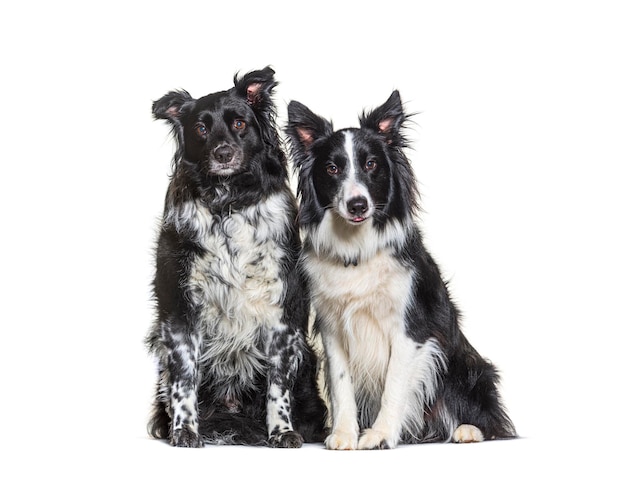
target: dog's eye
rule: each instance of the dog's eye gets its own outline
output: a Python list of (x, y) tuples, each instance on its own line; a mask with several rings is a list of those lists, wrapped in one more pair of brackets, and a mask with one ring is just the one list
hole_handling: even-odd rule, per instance
[(233, 123), (233, 128), (236, 130), (242, 130), (246, 128), (246, 122), (240, 119), (236, 119)]
[(205, 125), (201, 123), (200, 123), (195, 126), (195, 131), (197, 135), (201, 137), (205, 137), (207, 134), (207, 129)]
[(336, 165), (332, 163), (328, 163), (326, 166), (326, 170), (329, 175), (336, 175), (340, 173), (340, 169)]
[(369, 172), (375, 170), (377, 167), (377, 162), (371, 159), (369, 160), (367, 160), (364, 166), (365, 171)]

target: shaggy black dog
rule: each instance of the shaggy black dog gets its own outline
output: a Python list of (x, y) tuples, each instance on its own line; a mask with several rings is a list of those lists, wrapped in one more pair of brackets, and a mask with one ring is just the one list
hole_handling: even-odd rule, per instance
[(158, 361), (159, 371), (154, 411), (148, 430), (156, 438), (168, 439), (173, 446), (200, 447), (204, 442), (291, 447), (322, 440), (326, 412), (316, 386), (316, 359), (307, 341), (309, 308), (308, 295), (296, 265), (300, 249), (295, 199), (288, 185), (286, 162), (275, 126), (275, 109), (270, 95), (276, 83), (270, 67), (235, 78), (233, 88), (194, 99), (185, 91), (171, 91), (153, 104), (153, 117), (170, 122), (177, 144), (156, 253), (154, 288), (158, 317), (146, 341)]

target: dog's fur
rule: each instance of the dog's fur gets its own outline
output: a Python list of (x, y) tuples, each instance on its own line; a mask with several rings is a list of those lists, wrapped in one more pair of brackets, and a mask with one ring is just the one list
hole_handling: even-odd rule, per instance
[(307, 275), (316, 316), (315, 328), (321, 335), (326, 356), (332, 430), (325, 442), (329, 449), (358, 449), (393, 448), (400, 442), (454, 441), (465, 442), (515, 437), (515, 430), (502, 405), (497, 389), (498, 375), (491, 363), (481, 357), (466, 339), (459, 327), (459, 313), (452, 301), (437, 266), (425, 248), (415, 219), (418, 208), (418, 193), (412, 169), (404, 151), (406, 146), (403, 128), (406, 118), (399, 94), (395, 90), (386, 103), (360, 118), (360, 127), (334, 131), (331, 123), (297, 102), (289, 103), (287, 132), (291, 142), (292, 154), (299, 172), (298, 193), (301, 199), (299, 222), (305, 234), (302, 262)]
[(317, 390), (315, 357), (307, 341), (309, 308), (308, 293), (296, 267), (301, 244), (296, 223), (296, 200), (288, 185), (286, 163), (275, 124), (275, 109), (271, 95), (276, 82), (270, 67), (235, 78), (233, 88), (194, 99), (185, 91), (172, 91), (153, 103), (153, 117), (170, 122), (177, 145), (157, 246), (154, 286), (157, 318), (146, 342), (158, 361), (159, 374), (153, 415), (148, 430), (156, 438), (168, 439), (173, 446), (199, 447), (206, 443), (218, 443), (299, 447), (304, 442), (323, 441), (326, 410)]

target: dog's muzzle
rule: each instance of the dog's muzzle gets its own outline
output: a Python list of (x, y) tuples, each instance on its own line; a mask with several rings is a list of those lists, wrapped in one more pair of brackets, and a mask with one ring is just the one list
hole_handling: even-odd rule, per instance
[(214, 174), (218, 175), (227, 176), (239, 171), (242, 163), (243, 153), (240, 148), (227, 144), (221, 144), (215, 148), (210, 152), (209, 163), (209, 171)]

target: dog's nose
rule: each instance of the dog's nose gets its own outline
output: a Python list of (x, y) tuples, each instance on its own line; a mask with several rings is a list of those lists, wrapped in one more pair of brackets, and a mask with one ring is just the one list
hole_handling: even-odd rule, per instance
[(230, 146), (226, 145), (216, 147), (213, 153), (214, 158), (220, 163), (224, 164), (229, 162), (233, 158), (234, 152)]
[(362, 216), (368, 209), (368, 203), (366, 198), (362, 197), (355, 197), (347, 202), (347, 206), (348, 212), (352, 215), (357, 216), (355, 217)]

